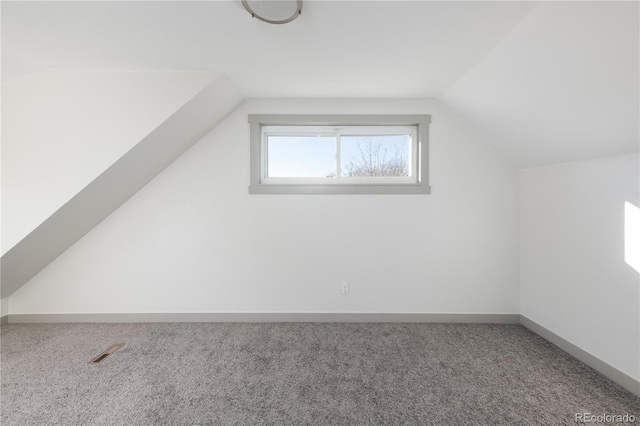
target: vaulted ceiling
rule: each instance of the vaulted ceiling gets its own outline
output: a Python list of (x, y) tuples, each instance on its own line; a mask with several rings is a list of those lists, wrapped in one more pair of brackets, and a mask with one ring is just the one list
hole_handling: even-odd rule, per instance
[(237, 1), (185, 2), (2, 2), (2, 80), (45, 69), (176, 71), (217, 71), (225, 74), (245, 98), (437, 98), (515, 167), (525, 168), (638, 151), (639, 9), (637, 2), (448, 2), (422, 1), (305, 1), (302, 16), (287, 25), (270, 25), (251, 18)]
[[(2, 16), (3, 53), (19, 52), (32, 67), (57, 68), (144, 70), (211, 70), (224, 73), (234, 82), (245, 97), (406, 97), (421, 98), (437, 96), (473, 66), (531, 10), (532, 4), (505, 2), (501, 3), (381, 2), (306, 1), (301, 17), (286, 25), (271, 25), (252, 18), (238, 1), (188, 2), (75, 2), (3, 3)], [(3, 63), (3, 77), (10, 77), (12, 61), (10, 56), (7, 64)]]

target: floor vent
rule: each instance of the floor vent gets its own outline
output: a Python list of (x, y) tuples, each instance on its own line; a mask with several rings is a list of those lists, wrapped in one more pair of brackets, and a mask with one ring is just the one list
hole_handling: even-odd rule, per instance
[(88, 363), (93, 364), (97, 364), (102, 362), (108, 357), (124, 346), (124, 344), (122, 343), (118, 343), (113, 345), (93, 359)]

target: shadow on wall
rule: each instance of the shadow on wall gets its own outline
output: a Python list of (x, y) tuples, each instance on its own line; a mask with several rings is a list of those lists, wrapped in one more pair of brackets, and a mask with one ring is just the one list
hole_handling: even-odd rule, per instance
[(624, 227), (625, 241), (625, 262), (630, 266), (640, 273), (640, 208), (629, 202), (625, 202), (625, 223)]

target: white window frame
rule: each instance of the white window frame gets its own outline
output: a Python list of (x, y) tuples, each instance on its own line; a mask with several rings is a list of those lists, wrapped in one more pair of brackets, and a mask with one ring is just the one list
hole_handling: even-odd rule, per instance
[[(250, 124), (250, 194), (430, 194), (430, 187), (428, 181), (428, 129), (431, 115), (273, 115), (249, 114), (248, 120)], [(353, 135), (362, 133), (367, 135), (376, 134), (412, 134), (412, 142), (410, 163), (411, 175), (407, 177), (340, 177), (339, 163), (335, 179), (315, 178), (267, 177), (266, 135), (273, 133), (280, 135), (288, 133), (299, 135), (305, 132), (316, 135), (325, 133), (333, 135), (337, 132)], [(358, 128), (345, 131), (344, 127), (353, 126)]]

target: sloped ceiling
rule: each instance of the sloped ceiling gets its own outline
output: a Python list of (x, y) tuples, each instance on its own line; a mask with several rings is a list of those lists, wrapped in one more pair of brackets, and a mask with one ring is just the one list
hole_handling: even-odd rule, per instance
[(437, 98), (518, 169), (563, 162), (638, 151), (638, 2), (444, 2), (420, 1), (305, 1), (302, 16), (288, 25), (270, 25), (251, 18), (237, 1), (203, 2), (2, 2), (2, 79), (14, 78), (32, 69), (168, 70), (217, 71), (226, 74), (245, 98)]
[(54, 71), (43, 71), (2, 83), (1, 128), (2, 146), (1, 170), (2, 216), (1, 251), (3, 255), (135, 146), (191, 99), (220, 77), (218, 73), (181, 73)]
[[(175, 71), (190, 70), (222, 72), (232, 80), (245, 98), (278, 97), (340, 98), (353, 97), (383, 98), (388, 97), (432, 98), (438, 95), (460, 77), (526, 16), (533, 6), (529, 3), (505, 2), (327, 1), (305, 1), (302, 16), (287, 25), (271, 25), (252, 18), (238, 1), (170, 2), (6, 2), (2, 1), (2, 47), (13, 47), (7, 54), (22, 52), (22, 57), (45, 68), (107, 69)], [(3, 79), (13, 76), (12, 59), (3, 57)]]
[(442, 95), (442, 102), (465, 121), (501, 154), (520, 169), (629, 153), (638, 151), (639, 109), (639, 47), (639, 2), (547, 2), (537, 6), (517, 27), (477, 64)]

